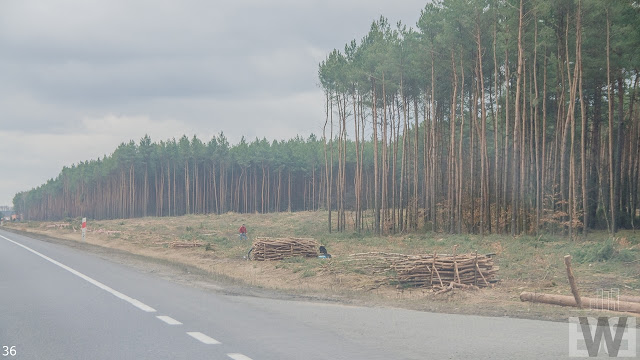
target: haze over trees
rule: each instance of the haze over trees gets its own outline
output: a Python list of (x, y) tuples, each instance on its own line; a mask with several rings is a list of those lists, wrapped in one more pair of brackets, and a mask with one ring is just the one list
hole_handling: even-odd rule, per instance
[(431, 230), (455, 233), (501, 233), (516, 234), (552, 231), (573, 235), (597, 228), (612, 230), (637, 226), (640, 197), (640, 118), (636, 103), (640, 62), (640, 2), (629, 0), (567, 0), (551, 2), (538, 0), (478, 1), (449, 0), (427, 3), (415, 28), (390, 23), (383, 17), (373, 22), (366, 36), (330, 53), (319, 66), (319, 79), (326, 98), (326, 121), (322, 136), (270, 142), (264, 139), (230, 145), (222, 133), (206, 143), (195, 137), (152, 143), (148, 137), (121, 145), (111, 156), (62, 169), (61, 175), (36, 189), (15, 195), (14, 208), (30, 219), (55, 219), (80, 216), (100, 219), (145, 216), (172, 216), (192, 213), (255, 212), (328, 210), (328, 230), (388, 233)]

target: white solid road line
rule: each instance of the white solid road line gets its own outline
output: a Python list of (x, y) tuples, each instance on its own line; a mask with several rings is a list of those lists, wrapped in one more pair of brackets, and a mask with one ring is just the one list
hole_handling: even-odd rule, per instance
[(227, 354), (227, 356), (234, 360), (252, 360), (252, 359), (242, 354), (234, 353), (231, 353)]
[(116, 290), (115, 290), (104, 284), (67, 266), (40, 253), (28, 247), (10, 239), (4, 236), (0, 235), (0, 237), (25, 249), (58, 266), (66, 270), (79, 277), (96, 286), (129, 303), (146, 312), (154, 312), (157, 311), (153, 308)]
[(155, 316), (159, 319), (170, 325), (181, 325), (182, 323), (168, 316)]
[[(26, 246), (4, 236), (0, 235), (0, 237), (31, 252), (36, 255), (68, 271), (92, 284), (133, 305), (146, 312), (156, 312), (156, 310), (149, 306), (118, 291), (113, 289), (106, 285), (88, 276), (81, 273), (76, 270), (53, 259)], [(220, 342), (200, 332), (187, 332), (187, 334), (205, 344), (221, 344)], [(170, 325), (182, 325), (182, 323), (168, 316), (161, 315), (163, 316), (156, 316), (157, 318)], [(233, 360), (252, 360), (252, 359), (242, 354), (236, 353), (230, 353), (226, 355)]]
[(220, 344), (220, 342), (200, 332), (187, 332), (187, 334), (200, 341), (205, 344)]

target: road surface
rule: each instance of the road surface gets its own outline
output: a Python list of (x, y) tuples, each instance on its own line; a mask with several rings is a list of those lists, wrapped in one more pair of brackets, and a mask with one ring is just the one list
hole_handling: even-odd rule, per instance
[[(217, 290), (189, 286), (70, 247), (0, 230), (0, 359), (231, 359), (238, 360), (361, 359), (365, 360), (430, 359), (563, 359), (568, 357), (568, 325), (563, 323), (516, 319), (430, 313), (382, 307), (363, 307), (229, 295)], [(16, 356), (2, 354), (12, 348)]]

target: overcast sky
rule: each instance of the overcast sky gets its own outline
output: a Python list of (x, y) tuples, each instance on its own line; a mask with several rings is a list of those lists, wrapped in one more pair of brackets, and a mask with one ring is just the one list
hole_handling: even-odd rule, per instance
[(154, 142), (175, 137), (196, 135), (205, 142), (222, 131), (234, 145), (243, 135), (247, 138), (288, 139), (298, 135), (321, 134), (324, 117), (323, 96), (317, 80), (318, 65), (333, 48), (341, 49), (352, 39), (360, 40), (367, 32), (372, 21), (383, 15), (393, 24), (399, 21), (413, 27), (428, 0), (222, 0), (0, 0), (0, 205), (9, 205), (17, 192), (32, 189), (57, 176), (62, 167), (111, 154), (119, 144), (149, 134)]

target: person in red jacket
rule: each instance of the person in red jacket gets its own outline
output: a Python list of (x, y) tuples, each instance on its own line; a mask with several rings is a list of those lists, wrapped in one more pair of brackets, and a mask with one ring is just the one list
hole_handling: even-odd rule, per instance
[(239, 236), (241, 240), (246, 240), (247, 238), (247, 230), (245, 226), (245, 224), (241, 224), (243, 225), (239, 228)]

